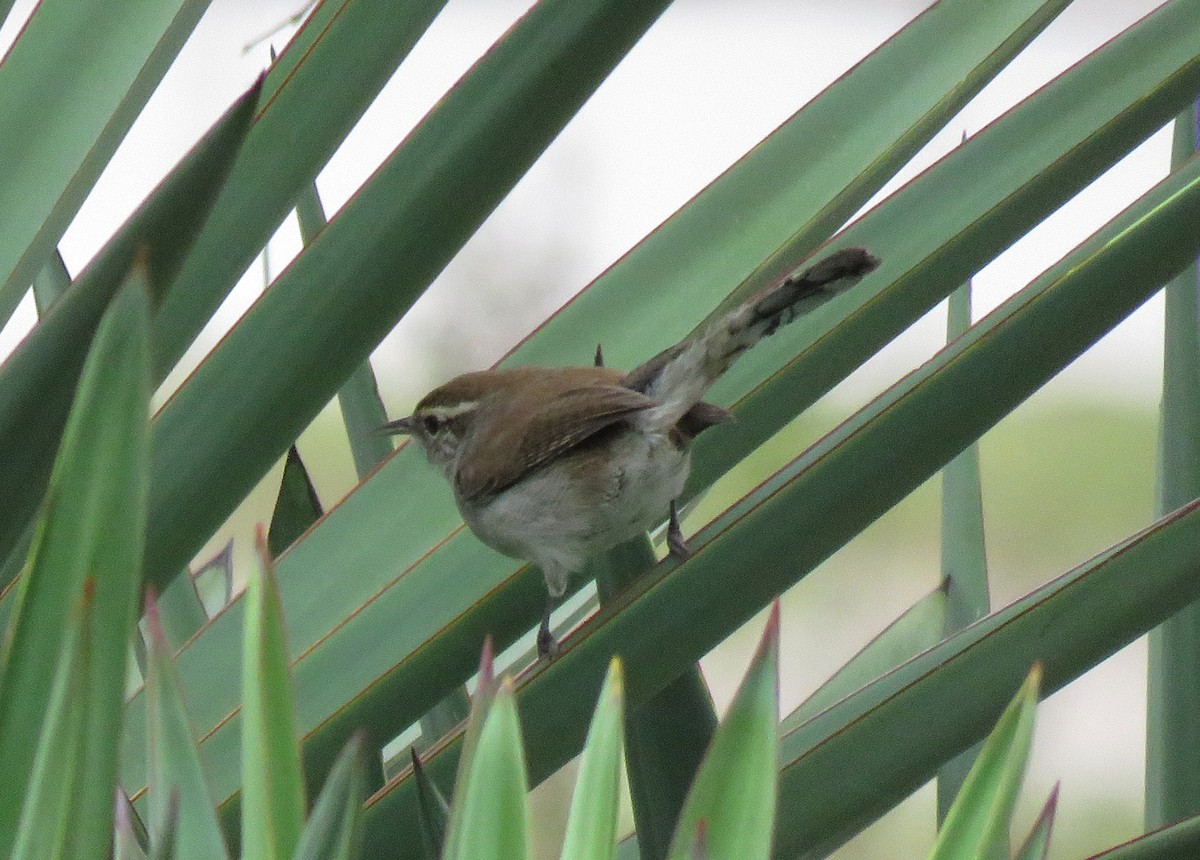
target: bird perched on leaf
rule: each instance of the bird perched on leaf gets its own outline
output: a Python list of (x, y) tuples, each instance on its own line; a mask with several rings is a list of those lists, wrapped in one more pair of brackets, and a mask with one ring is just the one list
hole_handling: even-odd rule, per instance
[(411, 435), (450, 482), (459, 511), (476, 536), (503, 555), (536, 563), (542, 570), (549, 595), (537, 637), (539, 654), (552, 656), (558, 648), (550, 629), (550, 613), (567, 589), (570, 575), (581, 568), (587, 559), (668, 520), (668, 544), (673, 555), (688, 555), (675, 507), (690, 468), (689, 442), (702, 431), (732, 416), (725, 409), (702, 401), (703, 395), (742, 353), (790, 322), (852, 286), (878, 266), (880, 261), (863, 248), (848, 248), (833, 253), (726, 314), (700, 334), (690, 336), (627, 373), (601, 366), (559, 368), (527, 367), (464, 373), (423, 397), (411, 415), (385, 424), (385, 432)]

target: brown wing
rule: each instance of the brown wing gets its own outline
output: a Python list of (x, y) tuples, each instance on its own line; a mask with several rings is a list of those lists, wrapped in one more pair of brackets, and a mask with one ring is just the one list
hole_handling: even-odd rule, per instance
[(492, 495), (510, 486), (551, 460), (602, 430), (656, 404), (654, 400), (641, 393), (617, 384), (597, 382), (564, 389), (545, 400), (544, 406), (533, 417), (497, 414), (490, 423), (495, 430), (485, 439), (475, 440), (460, 462), (456, 478), (457, 489), (462, 498), (477, 499)]

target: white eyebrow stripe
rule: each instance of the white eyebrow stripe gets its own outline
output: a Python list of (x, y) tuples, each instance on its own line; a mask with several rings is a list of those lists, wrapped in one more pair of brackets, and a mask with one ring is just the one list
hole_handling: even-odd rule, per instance
[(447, 421), (463, 415), (476, 409), (478, 405), (478, 401), (466, 401), (450, 406), (436, 406), (428, 409), (427, 413), (443, 421)]

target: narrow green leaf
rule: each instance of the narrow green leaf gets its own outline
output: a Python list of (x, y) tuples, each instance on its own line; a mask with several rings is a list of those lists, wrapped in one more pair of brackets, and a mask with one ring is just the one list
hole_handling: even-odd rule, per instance
[(149, 418), (148, 307), (146, 259), (140, 257), (124, 280), (124, 285), (103, 318), (87, 356), (53, 472), (26, 573), (18, 585), (17, 602), (0, 657), (0, 766), (9, 789), (0, 793), (0, 857), (11, 850), (15, 822), (35, 751), (28, 739), (36, 737), (43, 720), (67, 618), (86, 578), (94, 580), (94, 636), (89, 644), (88, 707), (85, 728), (89, 741), (80, 752), (80, 766), (87, 776), (73, 798), (75, 814), (71, 838), (81, 846), (104, 844), (111, 838), (114, 791), (128, 649), (134, 627), (146, 517)]
[[(625, 717), (626, 766), (636, 828), (636, 836), (642, 860), (661, 860), (666, 857), (685, 800), (716, 729), (717, 716), (699, 664), (687, 669), (660, 693)], [(643, 536), (615, 548), (589, 564), (582, 578), (594, 577), (602, 605), (610, 603), (622, 591), (632, 586), (657, 564), (649, 539)]]
[(145, 860), (146, 855), (138, 838), (134, 823), (137, 819), (137, 815), (124, 790), (118, 787), (117, 794), (115, 816), (115, 832), (113, 850), (113, 860)]
[(172, 860), (176, 855), (180, 810), (180, 794), (178, 790), (172, 789), (169, 794), (163, 821), (156, 838), (150, 847), (150, 860)]
[(110, 158), (207, 7), (210, 0), (131, 0), (110, 8), (102, 4), (82, 5), (72, 0), (43, 0), (36, 8), (0, 65), (0, 115), (10, 119), (0, 129), (0, 164), (21, 165), (21, 169), (8, 171), (0, 193), (0, 320), (7, 318), (43, 265)]
[[(941, 559), (943, 580), (948, 599), (945, 635), (949, 635), (986, 615), (990, 606), (986, 558), (978, 442), (974, 442), (947, 464), (942, 473)], [(940, 826), (959, 792), (978, 752), (971, 748), (945, 764), (939, 771), (937, 781), (937, 819)], [(972, 285), (969, 281), (949, 296), (948, 303), (947, 342), (964, 334), (971, 325), (971, 301)]]
[(293, 856), (304, 826), (305, 796), (295, 721), (295, 708), (281, 608), (269, 550), (260, 527), (259, 534), (259, 563), (249, 577), (246, 595), (246, 628), (243, 656), (242, 736), (243, 748), (242, 857), (246, 860), (287, 860)]
[(526, 769), (512, 683), (505, 678), (488, 710), (465, 773), (456, 786), (451, 820), (443, 860), (519, 860), (531, 857), (528, 822)]
[(222, 549), (206, 562), (202, 563), (191, 575), (193, 582), (207, 613), (210, 617), (214, 616), (231, 602), (233, 595), (233, 542), (232, 537)]
[(183, 256), (200, 227), (254, 113), (258, 91), (257, 84), (226, 114), (110, 240), (46, 316), (0, 367), (0, 451), (21, 451), (21, 457), (0, 457), (0, 540), (0, 553), (5, 553), (18, 540), (41, 500), (86, 353), (100, 320), (130, 268), (138, 249), (146, 249), (151, 293), (155, 304), (171, 284)]
[(365, 793), (364, 738), (357, 734), (347, 745), (336, 762), (318, 797), (294, 855), (295, 860), (353, 860), (358, 857), (361, 840), (361, 812)]
[[(1150, 635), (1149, 647), (1145, 811), (1146, 827), (1154, 827), (1200, 813), (1200, 724), (1195, 715), (1200, 712), (1200, 603), (1184, 610)], [(1166, 286), (1163, 385), (1160, 415), (1159, 466), (1156, 508), (1159, 516), (1200, 495), (1200, 321), (1200, 268), (1194, 261)], [(1180, 167), (1196, 155), (1198, 110), (1195, 103), (1175, 120), (1172, 166)]]
[[(368, 357), (355, 369), (339, 390), (337, 396), (358, 477), (362, 481), (385, 459), (393, 453), (392, 439), (377, 431), (388, 419)], [(326, 216), (315, 184), (310, 184), (300, 196), (296, 208), (302, 239), (305, 245), (309, 245), (326, 225)], [(470, 705), (464, 689), (457, 701), (461, 708), (459, 720), (465, 717)], [(421, 734), (426, 734), (423, 724)]]
[(1194, 816), (1180, 822), (1156, 830), (1088, 858), (1088, 860), (1192, 860), (1200, 851), (1200, 816)]
[(1043, 671), (1040, 665), (1035, 665), (1023, 685), (990, 734), (948, 814), (930, 856), (931, 860), (1007, 860), (1009, 828), (1033, 739), (1034, 721)]
[(410, 747), (411, 764), (419, 801), (419, 813), (421, 834), (426, 860), (438, 860), (442, 857), (446, 831), (449, 820), (449, 805), (442, 794), (425, 769), (418, 753), (415, 748)]
[(208, 614), (198, 591), (195, 581), (191, 575), (181, 575), (174, 580), (158, 599), (158, 605), (160, 620), (168, 640), (175, 649), (181, 648), (208, 621)]
[(268, 546), (272, 557), (278, 557), (324, 513), (321, 503), (297, 449), (294, 443), (287, 451), (282, 479), (271, 521), (268, 538)]
[(297, 202), (297, 197), (314, 179), (446, 3), (442, 0), (327, 0), (317, 6), (271, 67), (265, 83), (261, 110), (203, 232), (179, 273), (178, 281), (161, 308), (154, 333), (155, 381), (161, 381), (183, 354)]
[[(394, 452), (390, 438), (377, 431), (388, 419), (368, 357), (352, 373), (339, 390), (337, 396), (358, 477), (363, 481), (385, 459)], [(470, 700), (465, 687), (461, 685), (420, 718), (422, 744), (426, 749), (464, 720), (470, 713)], [(326, 219), (316, 186), (312, 184), (304, 191), (297, 202), (297, 214), (303, 241), (309, 245), (326, 225)]]
[(94, 580), (84, 581), (81, 597), (68, 620), (44, 722), (36, 746), (36, 755), (21, 814), (12, 855), (13, 860), (51, 860), (69, 856), (70, 835), (77, 822), (76, 791), (87, 776), (83, 769), (82, 752), (85, 742), (94, 598)]
[[(942, 0), (925, 11), (799, 111), (622, 258), (583, 293), (544, 324), (510, 357), (530, 365), (562, 363), (578, 353), (580, 343), (603, 342), (609, 366), (632, 368), (646, 358), (646, 344), (669, 345), (708, 317), (709, 310), (789, 273), (845, 223), (996, 74), (1060, 12), (1066, 3), (1029, 0), (982, 5), (968, 0)], [(611, 308), (611, 317), (595, 312), (600, 305)], [(635, 316), (618, 309), (639, 308)]]
[(600, 696), (583, 751), (561, 856), (562, 860), (613, 860), (616, 856), (616, 836), (619, 810), (623, 723), (623, 687), (621, 665), (618, 658), (613, 659)]
[(1046, 860), (1049, 852), (1050, 843), (1056, 812), (1060, 785), (1057, 782), (1024, 843), (1013, 856), (1013, 860)]
[(154, 599), (151, 591), (147, 599), (146, 616), (149, 635), (147, 691), (150, 782), (149, 789), (149, 820), (152, 846), (174, 844), (177, 856), (199, 860), (226, 860), (228, 855), (217, 819), (215, 804), (206, 779), (203, 766), (173, 661), (173, 654), (161, 628)]
[(449, 858), (451, 834), (462, 831), (465, 826), (462, 819), (466, 812), (464, 805), (457, 802), (457, 798), (465, 792), (480, 737), (497, 692), (497, 683), (494, 672), (494, 653), (491, 637), (487, 636), (484, 641), (479, 663), (478, 682), (471, 706), (471, 713), (463, 734), (463, 749), (465, 754), (459, 759), (455, 782), (454, 794), (456, 801), (451, 808), (451, 815), (445, 827), (447, 843), (442, 852), (443, 857)]
[(60, 252), (55, 248), (33, 282), (33, 292), (38, 316), (43, 317), (54, 303), (70, 285), (71, 279)]
[[(707, 486), (938, 303), (963, 282), (1171, 118), (1200, 92), (1200, 57), (1193, 48), (1200, 35), (1200, 1), (1177, 0), (1158, 9), (972, 137), (845, 230), (837, 244), (866, 246), (883, 259), (882, 267), (845, 299), (791, 325), (741, 358), (709, 392), (709, 400), (732, 407), (739, 419), (697, 439), (685, 498)], [(690, 288), (689, 301), (700, 300)], [(554, 320), (566, 319), (566, 308)]]
[(770, 855), (777, 799), (779, 603), (774, 604), (758, 649), (726, 715), (716, 733), (683, 809), (669, 856), (673, 860), (692, 860), (698, 829), (704, 834), (704, 856), (719, 860), (766, 860)]
[(786, 733), (916, 655), (934, 646), (944, 638), (947, 604), (946, 582), (939, 586), (902, 614), (837, 671), (781, 722), (781, 733)]

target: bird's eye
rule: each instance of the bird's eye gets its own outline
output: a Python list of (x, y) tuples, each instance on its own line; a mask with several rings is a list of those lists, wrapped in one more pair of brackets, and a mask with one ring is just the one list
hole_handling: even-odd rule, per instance
[(424, 428), (429, 435), (435, 435), (443, 428), (443, 423), (441, 419), (433, 415), (426, 415), (423, 419), (423, 424)]

